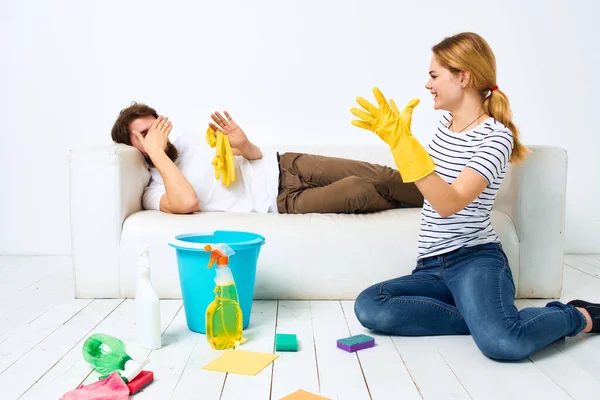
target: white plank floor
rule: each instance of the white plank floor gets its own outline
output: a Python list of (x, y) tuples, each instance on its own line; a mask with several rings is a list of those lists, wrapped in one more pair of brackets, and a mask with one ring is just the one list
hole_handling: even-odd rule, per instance
[[(66, 391), (97, 380), (98, 375), (81, 357), (81, 344), (91, 333), (102, 332), (122, 338), (134, 359), (150, 358), (147, 368), (155, 372), (155, 382), (133, 398), (138, 399), (278, 399), (301, 389), (333, 399), (593, 399), (600, 397), (600, 335), (584, 335), (559, 341), (521, 362), (505, 363), (491, 361), (481, 354), (469, 336), (406, 338), (375, 334), (363, 328), (353, 314), (353, 301), (255, 301), (250, 326), (244, 333), (248, 340), (242, 349), (273, 353), (275, 333), (297, 333), (299, 341), (299, 352), (278, 352), (279, 358), (256, 376), (252, 377), (208, 371), (201, 368), (221, 353), (210, 348), (204, 336), (188, 331), (181, 300), (165, 300), (161, 302), (161, 320), (163, 332), (163, 348), (150, 352), (138, 347), (135, 340), (134, 300), (110, 299), (84, 300), (74, 298), (70, 257), (42, 256), (0, 256), (0, 399), (59, 399)], [(563, 301), (578, 297), (600, 302), (600, 255), (566, 255), (565, 260)], [(362, 333), (375, 336), (377, 346), (350, 355), (336, 348), (336, 339)], [(523, 299), (517, 301), (518, 307), (543, 306), (548, 300)]]

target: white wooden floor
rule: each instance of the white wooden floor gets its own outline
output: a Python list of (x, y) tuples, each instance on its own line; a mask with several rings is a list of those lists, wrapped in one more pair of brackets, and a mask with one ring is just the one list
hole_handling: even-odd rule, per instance
[[(0, 257), (0, 399), (59, 399), (63, 394), (79, 385), (94, 382), (98, 376), (81, 358), (81, 344), (91, 333), (104, 332), (123, 339), (131, 356), (138, 359), (149, 356), (150, 362), (146, 368), (154, 371), (155, 381), (133, 399), (279, 399), (300, 389), (334, 399), (590, 399), (600, 398), (600, 336), (582, 335), (557, 342), (526, 360), (518, 363), (502, 363), (489, 360), (478, 351), (470, 336), (409, 338), (378, 335), (364, 329), (355, 318), (352, 301), (258, 301), (254, 303), (250, 327), (244, 332), (248, 340), (242, 349), (273, 353), (275, 333), (297, 333), (301, 349), (296, 353), (279, 353), (276, 361), (254, 377), (214, 372), (201, 369), (205, 364), (221, 353), (210, 348), (204, 336), (188, 331), (181, 300), (161, 301), (161, 317), (163, 332), (163, 348), (152, 353), (140, 348), (135, 344), (133, 300), (74, 300), (70, 257)], [(567, 255), (565, 260), (563, 301), (578, 297), (600, 302), (600, 255)], [(336, 339), (365, 332), (375, 337), (376, 347), (350, 354), (336, 348)], [(543, 306), (547, 300), (518, 300), (518, 307)]]

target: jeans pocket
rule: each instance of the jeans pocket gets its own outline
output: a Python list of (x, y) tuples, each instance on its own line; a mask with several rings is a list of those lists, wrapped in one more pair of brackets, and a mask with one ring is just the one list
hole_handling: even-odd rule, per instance
[(503, 267), (501, 273), (504, 273), (510, 281), (513, 287), (513, 289), (516, 293), (516, 287), (514, 281), (512, 270), (510, 267), (508, 259), (501, 246), (499, 246), (497, 250), (496, 250), (499, 254), (503, 261)]
[(504, 268), (510, 270), (510, 268), (507, 256), (502, 247), (499, 243), (497, 249), (496, 247), (496, 252), (498, 252), (500, 254), (504, 261)]

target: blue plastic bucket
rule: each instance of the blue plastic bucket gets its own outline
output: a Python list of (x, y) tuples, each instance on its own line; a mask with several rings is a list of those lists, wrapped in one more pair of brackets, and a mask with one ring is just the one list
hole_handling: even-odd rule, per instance
[(249, 324), (254, 292), (257, 262), (261, 247), (265, 241), (264, 237), (254, 233), (238, 231), (215, 231), (211, 233), (192, 233), (182, 234), (169, 241), (169, 245), (176, 249), (176, 254), (183, 301), (187, 324), (190, 330), (201, 333), (206, 333), (205, 313), (208, 306), (215, 298), (215, 266), (207, 268), (211, 254), (203, 249), (206, 244), (213, 244), (224, 243), (231, 247), (235, 254), (229, 258), (229, 266), (232, 272), (236, 286), (243, 318), (243, 329), (246, 329)]

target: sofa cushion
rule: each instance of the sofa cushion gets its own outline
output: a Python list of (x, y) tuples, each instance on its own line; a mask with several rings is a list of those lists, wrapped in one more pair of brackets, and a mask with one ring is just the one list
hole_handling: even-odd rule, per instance
[[(175, 250), (166, 243), (175, 235), (194, 232), (210, 232), (216, 230), (238, 230), (254, 232), (263, 235), (266, 239), (258, 260), (255, 294), (255, 299), (353, 299), (367, 286), (384, 280), (411, 273), (416, 263), (421, 208), (405, 208), (366, 214), (312, 214), (196, 213), (192, 215), (175, 215), (154, 211), (142, 211), (134, 213), (125, 220), (121, 237), (119, 279), (121, 296), (135, 297), (136, 257), (145, 244), (150, 244), (151, 277), (160, 298), (181, 298)], [(492, 210), (492, 225), (499, 236), (510, 263), (517, 288), (519, 281), (519, 243), (514, 225), (508, 215), (498, 210)]]

